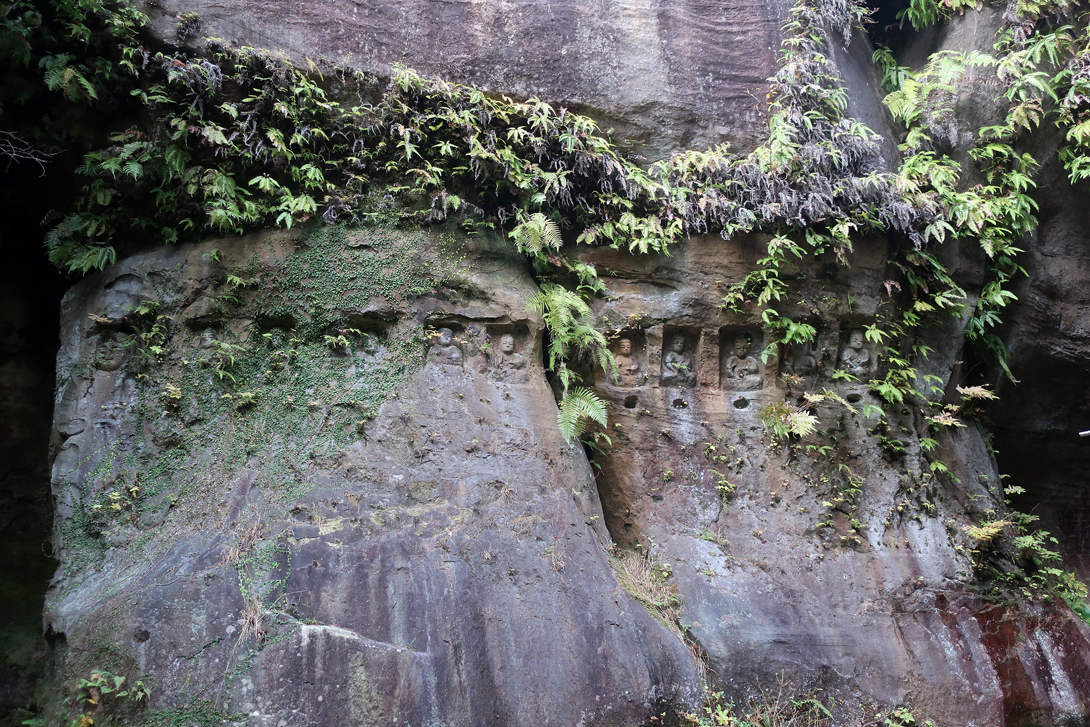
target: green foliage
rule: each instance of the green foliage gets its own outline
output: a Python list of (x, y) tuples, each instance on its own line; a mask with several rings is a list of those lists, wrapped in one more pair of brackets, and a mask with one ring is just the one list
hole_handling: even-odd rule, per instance
[(902, 29), (908, 23), (916, 30), (923, 30), (949, 17), (953, 12), (962, 12), (966, 9), (979, 7), (979, 0), (910, 0), (909, 6), (896, 13)]
[(615, 572), (619, 583), (633, 598), (641, 603), (655, 618), (680, 639), (685, 640), (685, 635), (680, 620), (682, 602), (669, 564), (660, 563), (651, 552), (639, 552), (622, 550), (615, 548), (609, 555), (609, 561)]
[(137, 681), (125, 689), (126, 677), (118, 675), (105, 671), (93, 671), (89, 677), (81, 680), (79, 684), (80, 694), (78, 700), (93, 706), (99, 706), (105, 697), (111, 694), (113, 698), (120, 699), (128, 698), (134, 701), (146, 701), (150, 699), (150, 692), (142, 681)]
[[(83, 712), (71, 722), (71, 727), (89, 727), (94, 724), (94, 717), (104, 709), (116, 709), (125, 702), (138, 706), (146, 705), (150, 698), (150, 691), (142, 681), (137, 681), (126, 686), (127, 677), (102, 670), (93, 670), (89, 677), (79, 680), (76, 704)], [(38, 720), (29, 720), (26, 724), (34, 724)]]
[(570, 441), (584, 432), (584, 423), (588, 418), (606, 425), (605, 404), (588, 388), (571, 388), (579, 376), (567, 365), (571, 361), (581, 359), (600, 366), (609, 374), (615, 373), (616, 365), (604, 334), (591, 325), (591, 310), (580, 295), (554, 283), (543, 283), (539, 292), (528, 301), (528, 309), (542, 316), (550, 335), (547, 349), (548, 365), (555, 373), (562, 387), (562, 398), (557, 419), (563, 436)]
[(558, 426), (563, 437), (570, 442), (582, 435), (585, 429), (586, 420), (592, 420), (604, 427), (607, 422), (606, 405), (592, 390), (585, 387), (573, 387), (567, 391), (560, 402), (558, 416)]
[(971, 539), (973, 566), (981, 578), (991, 583), (998, 594), (1005, 596), (1013, 592), (1027, 599), (1056, 597), (1064, 602), (1083, 620), (1090, 624), (1090, 606), (1087, 602), (1087, 587), (1071, 572), (1059, 566), (1062, 557), (1054, 548), (1059, 543), (1055, 537), (1035, 525), (1039, 517), (1012, 508), (1009, 496), (1023, 494), (1025, 489), (1015, 484), (1004, 487), (1006, 510), (1001, 518), (990, 510), (981, 522), (963, 526), (964, 533)]
[(885, 45), (877, 44), (872, 55), (872, 62), (877, 65), (882, 72), (882, 79), (881, 84), (887, 93), (899, 91), (903, 85), (909, 68), (899, 65), (891, 50)]
[(785, 402), (777, 402), (763, 407), (759, 414), (761, 421), (775, 442), (786, 441), (790, 436), (801, 437), (808, 436), (816, 431), (818, 420), (810, 411), (809, 404), (802, 406), (794, 407)]
[(222, 727), (225, 723), (245, 721), (246, 714), (228, 714), (217, 708), (213, 703), (206, 701), (197, 701), (187, 706), (168, 710), (148, 709), (144, 723), (145, 727)]
[[(546, 278), (556, 270), (574, 274), (585, 290), (601, 290), (594, 267), (558, 255), (565, 227), (583, 244), (608, 244), (640, 252), (661, 251), (687, 234), (718, 231), (724, 238), (755, 230), (774, 232), (766, 257), (723, 300), (730, 308), (755, 303), (775, 337), (764, 355), (774, 354), (776, 345), (813, 339), (813, 327), (776, 311), (788, 289), (787, 267), (800, 258), (830, 254), (846, 264), (854, 235), (883, 231), (903, 233), (919, 252), (901, 260), (919, 312), (950, 310), (948, 302), (965, 296), (921, 248), (963, 233), (982, 234), (997, 264), (996, 288), (983, 298), (970, 333), (998, 350), (992, 328), (1011, 296), (1002, 287), (1017, 271), (1009, 238), (1018, 231), (1008, 215), (1033, 213), (1024, 193), (1004, 208), (995, 193), (958, 192), (959, 168), (925, 147), (949, 109), (954, 80), (965, 67), (987, 63), (985, 56), (938, 55), (920, 75), (902, 71), (887, 51), (877, 56), (897, 89), (890, 105), (909, 128), (911, 154), (897, 174), (877, 172), (878, 147), (871, 131), (844, 116), (848, 97), (827, 57), (826, 20), (844, 36), (866, 15), (858, 3), (823, 4), (802, 0), (785, 27), (782, 67), (772, 81), (768, 141), (748, 155), (731, 155), (726, 147), (682, 153), (643, 170), (618, 153), (588, 119), (533, 99), (522, 102), (423, 77), (406, 68), (396, 68), (388, 88), (347, 67), (326, 69), (353, 95), (377, 99), (372, 104), (331, 100), (317, 80), (273, 55), (212, 40), (201, 55), (150, 53), (134, 40), (139, 16), (116, 32), (124, 74), (104, 85), (83, 73), (99, 98), (152, 111), (110, 128), (108, 139), (85, 155), (81, 173), (86, 180), (76, 210), (50, 232), (46, 244), (53, 262), (79, 273), (113, 262), (116, 246), (157, 233), (167, 241), (272, 226), (291, 227), (320, 217), (325, 222), (378, 220), (426, 223), (454, 217), (469, 229), (503, 226)], [(573, 354), (599, 359), (604, 368), (608, 353), (577, 309), (549, 290), (550, 363), (566, 392), (574, 376), (565, 362)], [(902, 366), (875, 387), (890, 401), (904, 401), (912, 366)], [(83, 87), (75, 76), (49, 81), (58, 90)], [(219, 378), (231, 378), (230, 366), (215, 366)]]
[[(782, 675), (775, 688), (765, 688), (757, 695), (747, 699), (743, 706), (727, 700), (724, 693), (705, 691), (701, 711), (682, 715), (682, 720), (697, 727), (833, 727), (835, 723), (831, 709), (834, 705), (833, 700), (813, 693), (798, 693), (791, 688)], [(933, 727), (932, 721), (918, 722), (910, 709), (904, 706), (874, 711), (852, 723), (864, 727)]]
[(559, 251), (563, 243), (559, 226), (555, 220), (550, 219), (541, 213), (533, 213), (527, 220), (519, 225), (511, 232), (511, 236), (516, 242), (520, 250), (531, 255), (541, 254), (545, 250)]

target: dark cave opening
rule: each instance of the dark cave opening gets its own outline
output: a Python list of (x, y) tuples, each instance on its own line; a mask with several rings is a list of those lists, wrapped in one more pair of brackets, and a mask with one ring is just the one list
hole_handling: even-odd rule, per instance
[(35, 686), (46, 667), (50, 646), (42, 631), (42, 612), (46, 590), (58, 564), (51, 555), (53, 509), (50, 488), (49, 458), (61, 298), (69, 283), (48, 261), (41, 245), (53, 209), (66, 208), (65, 192), (73, 175), (62, 159), (41, 169), (35, 164), (8, 165), (0, 185), (0, 246), (6, 258), (0, 270), (0, 588), (6, 597), (0, 601), (0, 722), (18, 724), (34, 697)]
[(873, 9), (867, 29), (867, 33), (872, 43), (876, 47), (880, 45), (888, 47), (896, 56), (901, 52), (908, 41), (914, 33), (912, 27), (906, 22), (903, 28), (897, 17), (900, 12), (909, 6), (909, 0), (884, 0), (883, 2), (874, 4)]

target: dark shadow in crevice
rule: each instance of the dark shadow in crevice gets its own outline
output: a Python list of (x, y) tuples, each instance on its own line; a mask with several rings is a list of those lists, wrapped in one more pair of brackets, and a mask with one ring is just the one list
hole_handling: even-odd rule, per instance
[(70, 282), (47, 261), (42, 245), (45, 230), (60, 219), (53, 209), (66, 209), (71, 170), (58, 163), (47, 165), (48, 177), (35, 165), (10, 165), (0, 179), (0, 247), (4, 254), (4, 265), (0, 267), (0, 498), (0, 610), (0, 724), (18, 724), (29, 715), (37, 681), (46, 673), (52, 646), (42, 632), (42, 613), (47, 587), (58, 565), (51, 553), (53, 513), (50, 485), (49, 461), (61, 297)]
[(870, 17), (871, 22), (867, 27), (867, 34), (874, 46), (883, 45), (889, 47), (895, 56), (899, 56), (915, 32), (911, 25), (906, 21), (903, 26), (896, 16), (909, 6), (909, 0), (885, 0), (872, 6), (874, 10)]

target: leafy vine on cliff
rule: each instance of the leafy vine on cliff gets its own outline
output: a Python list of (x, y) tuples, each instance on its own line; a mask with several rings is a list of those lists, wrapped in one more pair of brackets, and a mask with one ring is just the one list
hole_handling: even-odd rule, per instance
[[(555, 254), (556, 239), (567, 233), (582, 243), (619, 245), (638, 252), (661, 251), (687, 234), (717, 231), (726, 238), (751, 230), (781, 231), (760, 270), (738, 288), (741, 297), (762, 281), (757, 303), (766, 306), (782, 292), (775, 270), (788, 254), (805, 253), (783, 231), (805, 229), (806, 254), (832, 249), (845, 261), (855, 233), (885, 230), (901, 231), (919, 248), (941, 235), (933, 195), (914, 190), (904, 195), (891, 175), (876, 172), (877, 145), (869, 129), (843, 116), (848, 97), (826, 55), (822, 14), (845, 34), (865, 13), (857, 3), (802, 3), (787, 26), (782, 69), (773, 81), (774, 109), (768, 142), (748, 155), (731, 155), (725, 147), (683, 154), (644, 170), (624, 158), (589, 119), (532, 99), (523, 103), (397, 69), (384, 92), (368, 75), (341, 66), (330, 71), (359, 101), (354, 105), (331, 99), (318, 78), (264, 52), (209, 40), (201, 55), (152, 53), (137, 41), (140, 16), (125, 6), (87, 5), (88, 20), (101, 19), (101, 34), (119, 42), (120, 51), (97, 66), (75, 64), (65, 53), (41, 57), (48, 89), (65, 93), (67, 102), (117, 106), (107, 139), (86, 154), (79, 172), (86, 179), (75, 210), (50, 231), (46, 242), (52, 262), (77, 273), (104, 266), (116, 258), (115, 247), (155, 234), (166, 241), (277, 225), (288, 227), (320, 216), (324, 222), (377, 220), (424, 223), (455, 216), (465, 227), (504, 227), (535, 261), (543, 279), (573, 272), (589, 291), (600, 287), (593, 269)], [(11, 21), (6, 30), (21, 33), (25, 48), (34, 49), (40, 30), (24, 21)], [(765, 316), (797, 339), (802, 331), (772, 311)], [(63, 22), (59, 14), (50, 27), (62, 23), (73, 41), (90, 26)], [(583, 348), (559, 329), (550, 332), (577, 354)], [(26, 17), (30, 3), (21, 3), (7, 17)]]
[[(279, 56), (210, 39), (200, 52), (153, 53), (139, 41), (142, 16), (123, 3), (64, 0), (45, 18), (26, 0), (9, 7), (1, 47), (19, 64), (44, 68), (44, 86), (68, 104), (110, 109), (107, 137), (96, 138), (79, 171), (85, 180), (75, 210), (50, 231), (46, 245), (54, 263), (80, 273), (113, 262), (116, 248), (153, 235), (168, 241), (311, 221), (362, 223), (375, 220), (421, 224), (453, 218), (470, 230), (483, 226), (506, 230), (534, 261), (542, 282), (564, 284), (573, 274), (585, 291), (601, 290), (593, 267), (569, 260), (556, 250), (561, 240), (626, 247), (633, 252), (660, 252), (689, 234), (718, 232), (726, 239), (752, 230), (773, 233), (766, 258), (725, 297), (727, 306), (757, 305), (777, 344), (804, 342), (813, 334), (776, 310), (789, 290), (781, 271), (794, 259), (831, 253), (846, 265), (854, 237), (882, 231), (900, 240), (894, 260), (902, 279), (888, 281), (908, 302), (882, 321), (886, 377), (869, 383), (891, 405), (916, 395), (915, 360), (927, 353), (911, 333), (932, 318), (966, 313), (967, 299), (932, 250), (950, 237), (977, 239), (993, 262), (968, 332), (1002, 357), (1002, 345), (994, 334), (1000, 311), (1013, 298), (1005, 286), (1017, 272), (1017, 241), (1033, 227), (1032, 157), (1014, 152), (1009, 136), (1040, 121), (1041, 100), (1069, 81), (1062, 108), (1072, 124), (1069, 167), (1075, 179), (1083, 167), (1077, 149), (1085, 138), (1084, 53), (1076, 52), (1067, 69), (1049, 82), (1035, 66), (1058, 59), (1059, 47), (1083, 48), (1056, 30), (1054, 44), (1035, 42), (1032, 21), (1015, 22), (1001, 70), (1014, 103), (1006, 126), (989, 129), (974, 154), (985, 170), (987, 182), (963, 190), (961, 168), (934, 146), (951, 140), (949, 100), (965, 69), (993, 62), (984, 56), (939, 55), (917, 74), (892, 66), (890, 108), (908, 130), (898, 171), (882, 171), (874, 132), (846, 116), (847, 93), (830, 58), (830, 26), (847, 42), (867, 13), (859, 2), (798, 2), (786, 27), (781, 67), (772, 82), (768, 141), (747, 155), (732, 154), (726, 147), (685, 152), (643, 170), (623, 156), (587, 118), (533, 99), (521, 102), (397, 69), (384, 89), (369, 75), (344, 66), (302, 71)], [(902, 18), (918, 27), (965, 8), (961, 5), (920, 2), (906, 10)], [(560, 329), (550, 331), (569, 355), (605, 351), (600, 342), (588, 339), (589, 350)], [(84, 56), (56, 51), (94, 35), (101, 46)], [(1011, 12), (1039, 11), (1023, 4)], [(341, 86), (338, 99), (325, 89)]]

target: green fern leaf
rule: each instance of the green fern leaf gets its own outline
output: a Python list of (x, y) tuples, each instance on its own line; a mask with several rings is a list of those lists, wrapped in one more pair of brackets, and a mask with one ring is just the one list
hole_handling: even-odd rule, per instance
[(587, 420), (592, 420), (603, 426), (607, 423), (606, 405), (593, 391), (585, 387), (576, 387), (569, 390), (560, 403), (557, 420), (560, 431), (565, 440), (570, 443), (580, 436), (585, 430)]

